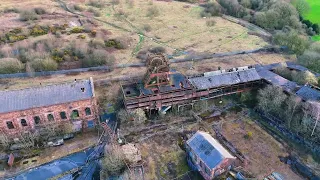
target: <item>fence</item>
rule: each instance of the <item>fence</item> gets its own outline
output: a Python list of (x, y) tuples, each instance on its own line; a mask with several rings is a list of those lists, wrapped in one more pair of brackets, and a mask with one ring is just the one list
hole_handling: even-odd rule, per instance
[[(18, 78), (37, 77), (41, 76), (60, 75), (72, 75), (81, 73), (85, 72), (96, 71), (102, 71), (109, 72), (117, 68), (138, 67), (144, 67), (146, 63), (133, 63), (129, 64), (121, 64), (113, 66), (100, 66), (96, 67), (82, 68), (66, 70), (53, 71), (37, 72), (26, 73), (4, 74), (0, 74), (0, 79), (11, 78)], [(246, 54), (264, 52), (269, 52), (276, 51), (277, 48), (273, 47), (268, 47), (266, 48), (260, 48), (252, 50), (242, 51), (237, 51), (222, 53), (215, 53), (207, 55), (195, 55), (180, 59), (172, 59), (171, 58), (170, 63), (178, 63), (190, 61), (198, 61), (207, 59), (223, 57), (237, 55), (242, 54)]]

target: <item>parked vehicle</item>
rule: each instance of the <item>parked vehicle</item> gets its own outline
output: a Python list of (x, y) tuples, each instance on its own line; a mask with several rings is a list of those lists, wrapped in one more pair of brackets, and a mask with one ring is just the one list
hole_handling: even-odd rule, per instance
[(23, 149), (26, 148), (30, 147), (33, 145), (31, 143), (27, 144), (29, 143), (18, 143), (11, 145), (9, 149), (12, 151), (17, 150)]
[(64, 140), (62, 139), (57, 139), (50, 141), (48, 143), (47, 142), (48, 146), (53, 146), (51, 147), (58, 146), (59, 146), (64, 144)]
[(63, 137), (64, 140), (66, 140), (74, 138), (74, 134), (70, 133), (69, 134), (65, 134)]

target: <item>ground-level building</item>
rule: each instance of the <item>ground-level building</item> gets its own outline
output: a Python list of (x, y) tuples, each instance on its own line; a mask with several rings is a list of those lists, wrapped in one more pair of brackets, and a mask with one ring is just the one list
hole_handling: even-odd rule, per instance
[(236, 159), (236, 158), (229, 153), (222, 145), (209, 134), (205, 132), (197, 131), (186, 143), (186, 149), (188, 154), (188, 158), (187, 158), (189, 166), (194, 170), (198, 170), (205, 180), (210, 180), (218, 176), (226, 171), (231, 168)]
[(42, 86), (18, 90), (0, 91), (0, 131), (4, 132), (5, 134), (13, 136), (22, 132), (34, 129), (42, 125), (53, 123), (73, 122), (74, 126), (80, 128), (84, 127), (84, 128), (93, 126), (96, 122), (97, 116), (97, 103), (95, 98), (94, 87), (92, 77), (88, 80), (79, 81), (75, 80), (74, 82), (59, 84)]

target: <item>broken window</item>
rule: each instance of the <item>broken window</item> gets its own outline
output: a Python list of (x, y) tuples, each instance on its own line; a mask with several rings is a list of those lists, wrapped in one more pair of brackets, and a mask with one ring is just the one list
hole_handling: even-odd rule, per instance
[(7, 124), (7, 128), (10, 129), (14, 129), (14, 126), (12, 122), (11, 121), (7, 121), (6, 124)]
[(67, 119), (66, 112), (62, 111), (64, 112), (60, 112), (60, 118), (63, 119)]
[(27, 121), (25, 119), (21, 119), (20, 121), (22, 126), (25, 126), (23, 127), (28, 126)]
[(85, 112), (86, 116), (88, 116), (92, 114), (91, 111), (91, 110), (88, 106), (86, 109), (85, 107)]
[(34, 116), (34, 122), (36, 125), (40, 123), (40, 117), (38, 116)]
[(48, 114), (47, 117), (48, 121), (54, 121), (54, 117), (53, 114)]
[(71, 119), (74, 119), (79, 117), (79, 111), (77, 110), (73, 110), (71, 115)]

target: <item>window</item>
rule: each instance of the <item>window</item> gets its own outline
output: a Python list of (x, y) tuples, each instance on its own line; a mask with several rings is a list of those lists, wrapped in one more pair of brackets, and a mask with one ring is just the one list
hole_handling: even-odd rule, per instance
[(208, 169), (206, 166), (205, 171), (210, 177), (211, 175), (211, 171), (210, 173), (209, 167)]
[(7, 121), (9, 122), (6, 122), (8, 130), (9, 129), (14, 129), (14, 126), (12, 122), (11, 121)]
[(200, 161), (200, 167), (203, 168), (204, 168), (204, 165), (202, 161)]
[(47, 117), (48, 121), (54, 121), (54, 117), (53, 114), (48, 114)]
[(21, 119), (20, 121), (22, 126), (24, 126), (22, 127), (28, 126), (27, 121), (25, 119)]
[(88, 106), (86, 109), (85, 107), (85, 112), (86, 116), (88, 116), (92, 114), (91, 111), (91, 110)]
[(60, 115), (61, 119), (67, 119), (66, 112), (62, 111), (64, 112), (60, 112)]
[(73, 110), (71, 115), (71, 119), (74, 119), (79, 117), (79, 111), (77, 110)]
[(38, 116), (34, 116), (34, 123), (37, 124), (35, 125), (40, 124), (40, 117)]

